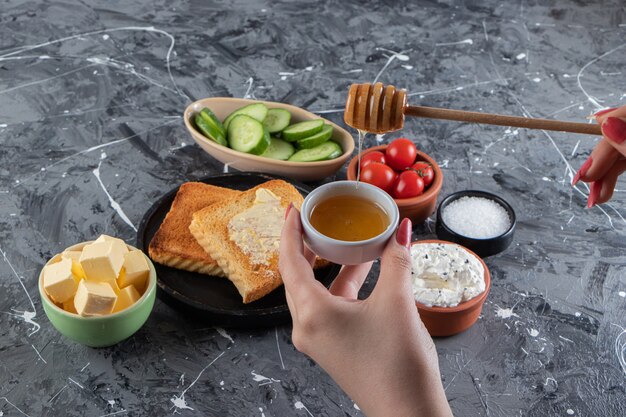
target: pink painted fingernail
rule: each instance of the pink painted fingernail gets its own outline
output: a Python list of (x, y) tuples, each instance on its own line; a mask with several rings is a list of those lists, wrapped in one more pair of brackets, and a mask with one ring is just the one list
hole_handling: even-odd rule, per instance
[(293, 206), (293, 203), (290, 203), (286, 210), (285, 215), (285, 220), (288, 217), (289, 213)]
[(590, 185), (590, 191), (588, 199), (587, 208), (591, 208), (595, 205), (600, 193), (601, 189), (601, 184), (597, 181), (593, 181)]
[(615, 117), (607, 117), (605, 121), (602, 124), (602, 131), (605, 136), (609, 139), (617, 144), (622, 144), (626, 139), (626, 122), (619, 118)]
[(594, 114), (593, 116), (596, 117), (600, 116), (613, 111), (617, 109), (615, 108), (609, 108), (607, 109), (601, 110)]
[(573, 186), (577, 184), (582, 177), (585, 176), (588, 170), (592, 164), (593, 162), (591, 155), (583, 164), (578, 171), (575, 176), (572, 182)]
[(406, 248), (410, 248), (411, 243), (412, 229), (412, 224), (410, 219), (404, 218), (401, 223), (396, 234), (396, 239), (398, 243), (406, 247)]

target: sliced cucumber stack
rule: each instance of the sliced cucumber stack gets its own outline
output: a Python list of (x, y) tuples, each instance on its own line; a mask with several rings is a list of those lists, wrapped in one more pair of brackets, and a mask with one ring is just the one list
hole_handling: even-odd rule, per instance
[(291, 118), (291, 114), (289, 111), (282, 109), (269, 109), (266, 117), (262, 124), (268, 129), (270, 134), (278, 133), (282, 131), (289, 126)]
[(205, 108), (194, 116), (193, 120), (197, 128), (204, 136), (221, 145), (228, 146), (234, 150), (278, 160), (286, 160), (298, 162), (306, 162), (319, 161), (337, 158), (343, 154), (341, 146), (332, 140), (333, 132), (333, 125), (325, 124), (323, 119), (315, 119), (291, 124), (291, 113), (285, 109), (277, 108), (268, 109), (264, 103), (253, 103), (238, 109), (228, 115), (222, 123), (210, 109)]
[(246, 115), (253, 118), (262, 123), (267, 116), (268, 112), (268, 108), (264, 104), (260, 103), (254, 103), (243, 107), (231, 113), (224, 121), (224, 126), (227, 131), (230, 124), (235, 117), (239, 115)]
[(327, 159), (329, 160), (337, 158), (343, 154), (343, 150), (338, 144), (338, 147), (334, 152), (329, 155)]
[(219, 144), (227, 147), (226, 132), (222, 124), (212, 111), (206, 108), (195, 116), (194, 121), (196, 126), (205, 136)]
[(300, 149), (308, 149), (322, 144), (327, 141), (332, 137), (333, 129), (332, 125), (325, 124), (320, 132), (308, 137), (301, 139), (296, 142), (296, 146)]
[(270, 144), (270, 135), (266, 128), (257, 120), (245, 114), (239, 114), (232, 119), (228, 127), (228, 141), (231, 148), (238, 151), (259, 155), (266, 151)]
[(282, 131), (281, 135), (284, 140), (291, 142), (297, 141), (319, 133), (323, 129), (324, 125), (324, 121), (321, 119), (316, 119), (307, 121), (296, 123), (288, 127)]
[(341, 146), (335, 142), (329, 140), (317, 146), (312, 148), (299, 150), (288, 159), (289, 161), (298, 162), (310, 162), (326, 160), (335, 158), (343, 153)]
[(294, 146), (290, 143), (280, 139), (271, 137), (270, 141), (270, 145), (261, 156), (273, 159), (282, 160), (288, 160), (295, 152)]

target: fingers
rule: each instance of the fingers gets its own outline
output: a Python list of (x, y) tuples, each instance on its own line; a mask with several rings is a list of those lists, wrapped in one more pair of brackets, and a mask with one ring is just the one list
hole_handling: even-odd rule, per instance
[(594, 181), (603, 177), (618, 158), (619, 160), (620, 154), (606, 139), (602, 139), (596, 146), (592, 152), (589, 158), (585, 161), (576, 174), (572, 182), (572, 185), (576, 185), (580, 180), (587, 182)]
[(593, 182), (590, 187), (590, 193), (588, 201), (588, 207), (590, 208), (597, 204), (601, 204), (610, 200), (613, 194), (618, 177), (623, 173), (626, 172), (626, 159), (621, 159), (614, 164), (604, 177), (599, 180)]
[(373, 297), (385, 297), (390, 296), (394, 298), (412, 296), (411, 279), (411, 259), (409, 247), (411, 242), (412, 226), (411, 221), (405, 218), (399, 226), (395, 236), (390, 239), (383, 253), (381, 260), (381, 269), (378, 281), (372, 293)]
[(347, 265), (343, 267), (331, 285), (329, 290), (331, 294), (351, 299), (356, 299), (359, 291), (371, 268), (373, 262), (368, 262), (368, 263), (356, 265)]
[(626, 144), (624, 143), (626, 140), (626, 105), (619, 108), (615, 108), (605, 109), (595, 114), (596, 121), (601, 125), (602, 130), (605, 140), (617, 150), (622, 155), (626, 156)]
[(602, 131), (604, 136), (609, 142), (621, 155), (626, 156), (626, 114), (618, 117), (622, 110), (621, 108), (608, 114), (601, 124)]
[(601, 124), (608, 117), (626, 117), (626, 105), (618, 108), (608, 108), (600, 111), (594, 114), (597, 122)]
[(290, 294), (292, 304), (297, 305), (303, 303), (308, 299), (327, 294), (326, 288), (322, 284), (315, 280), (311, 265), (304, 254), (304, 246), (302, 238), (302, 229), (300, 221), (300, 213), (294, 206), (287, 212), (287, 217), (283, 226), (280, 240), (279, 259), (279, 268), (286, 292)]
[(622, 156), (626, 156), (626, 106), (621, 107), (605, 109), (594, 114), (596, 120), (601, 126), (604, 137), (596, 146), (591, 155), (580, 168), (574, 177), (572, 183), (573, 186), (580, 180), (587, 182), (595, 181), (605, 176), (614, 163)]
[(307, 260), (309, 263), (311, 267), (313, 267), (315, 263), (317, 257), (315, 253), (313, 252), (305, 245), (304, 248), (304, 256)]
[(587, 203), (587, 208), (592, 208), (596, 203), (599, 197), (602, 185), (602, 180), (600, 179), (601, 180), (592, 181), (589, 186), (589, 193)]

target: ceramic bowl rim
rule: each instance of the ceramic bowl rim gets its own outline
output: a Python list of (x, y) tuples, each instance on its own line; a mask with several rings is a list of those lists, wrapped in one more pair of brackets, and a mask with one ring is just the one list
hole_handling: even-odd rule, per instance
[[(58, 253), (49, 259), (39, 273), (38, 282), (39, 293), (43, 303), (50, 307), (56, 312), (69, 318), (92, 322), (96, 322), (108, 320), (112, 318), (123, 317), (131, 314), (147, 301), (150, 293), (155, 291), (157, 282), (156, 271), (153, 264), (147, 255), (142, 251), (143, 256), (147, 261), (150, 269), (149, 280), (147, 287), (141, 297), (129, 307), (118, 312), (100, 316), (82, 316), (78, 314), (68, 312), (56, 305), (47, 295), (43, 287), (43, 269), (62, 254)], [(63, 251), (76, 250), (82, 249), (86, 245), (94, 242), (93, 240), (78, 243), (70, 246)], [(126, 243), (129, 250), (140, 250), (133, 246)]]
[[(422, 194), (418, 196), (404, 199), (393, 199), (399, 207), (404, 207), (416, 205), (423, 203), (438, 195), (443, 185), (443, 174), (441, 169), (435, 160), (429, 155), (421, 150), (417, 150), (416, 161), (421, 160), (429, 163), (433, 168), (435, 176), (433, 182), (427, 190)], [(356, 165), (358, 160), (359, 160), (368, 153), (376, 151), (384, 151), (390, 145), (386, 144), (369, 147), (362, 151), (350, 160), (346, 173), (348, 180), (356, 180)]]
[(478, 306), (483, 304), (491, 288), (491, 277), (489, 269), (482, 258), (472, 251), (464, 246), (454, 242), (436, 239), (430, 239), (426, 240), (412, 241), (411, 246), (419, 244), (434, 243), (449, 244), (459, 246), (468, 252), (480, 261), (485, 271), (484, 275), (485, 289), (482, 293), (471, 299), (463, 302), (453, 307), (427, 306), (417, 301), (415, 303), (418, 309), (429, 313), (442, 314), (448, 314), (453, 313), (466, 312)]
[[(444, 230), (456, 239), (464, 239), (471, 242), (482, 243), (486, 243), (495, 242), (501, 239), (505, 239), (513, 234), (516, 227), (516, 214), (512, 206), (505, 200), (496, 194), (481, 190), (470, 189), (468, 190), (461, 190), (450, 194), (441, 201), (437, 209), (437, 219)], [(494, 201), (502, 206), (508, 213), (511, 223), (508, 229), (500, 235), (488, 238), (474, 238), (460, 234), (452, 230), (446, 223), (443, 218), (442, 213), (446, 206), (459, 199), (465, 197), (477, 196)]]
[[(305, 109), (289, 104), (264, 100), (257, 100), (242, 98), (216, 96), (218, 97), (208, 97), (196, 100), (187, 106), (183, 113), (183, 119), (185, 126), (196, 141), (200, 141), (212, 148), (238, 158), (247, 159), (272, 165), (288, 167), (325, 167), (334, 165), (341, 161), (341, 167), (354, 151), (354, 140), (351, 134), (344, 128), (331, 121)], [(281, 108), (289, 110), (293, 114), (302, 112), (311, 119), (322, 119), (326, 123), (330, 123), (337, 132), (341, 135), (350, 138), (348, 145), (343, 151), (342, 155), (334, 159), (310, 162), (299, 162), (278, 160), (245, 153), (237, 151), (226, 146), (220, 145), (213, 141), (207, 138), (197, 130), (191, 121), (191, 117), (196, 114), (198, 106), (202, 105), (201, 103), (211, 99), (222, 100), (229, 102), (240, 102), (244, 105), (246, 104), (261, 103), (265, 104), (270, 108)]]
[(300, 212), (301, 221), (308, 234), (312, 234), (315, 239), (323, 241), (326, 244), (338, 245), (346, 247), (365, 246), (371, 243), (377, 242), (381, 239), (388, 239), (399, 224), (399, 210), (393, 198), (383, 190), (373, 185), (361, 182), (358, 186), (368, 188), (385, 200), (390, 203), (390, 207), (396, 207), (390, 215), (389, 224), (385, 230), (379, 234), (366, 240), (356, 241), (345, 241), (332, 238), (325, 235), (318, 231), (310, 222), (309, 216), (306, 213), (311, 200), (310, 197), (335, 187), (352, 183), (356, 185), (356, 181), (346, 180), (329, 182), (314, 189), (307, 195), (301, 206), (301, 214)]

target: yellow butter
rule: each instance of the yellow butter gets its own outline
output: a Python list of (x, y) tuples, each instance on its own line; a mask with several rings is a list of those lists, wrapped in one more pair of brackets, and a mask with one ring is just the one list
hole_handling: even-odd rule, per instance
[(80, 263), (80, 258), (83, 251), (65, 251), (61, 254), (62, 258), (67, 258), (72, 260), (72, 272), (77, 278), (81, 279), (85, 279), (85, 274), (83, 269)]
[(117, 300), (113, 309), (113, 313), (123, 310), (129, 307), (135, 303), (141, 296), (133, 285), (129, 285), (120, 290)]
[(118, 285), (122, 289), (130, 285), (132, 285), (141, 292), (144, 288), (149, 275), (149, 266), (142, 251), (138, 250), (129, 251), (125, 256), (122, 271), (117, 281)]
[(117, 300), (117, 296), (111, 286), (107, 283), (100, 283), (83, 280), (79, 283), (74, 300), (74, 305), (77, 313), (83, 316), (96, 316), (110, 314)]
[(74, 297), (71, 298), (63, 303), (62, 304), (62, 308), (69, 313), (78, 314), (75, 307), (74, 302)]
[(80, 262), (85, 274), (85, 280), (92, 282), (105, 282), (112, 284), (117, 278), (124, 262), (124, 252), (122, 247), (115, 242), (108, 241), (89, 244), (84, 247), (80, 258)]
[[(117, 296), (118, 295), (119, 295), (121, 289), (120, 288), (117, 282), (117, 280), (112, 280), (114, 281), (109, 282), (109, 284)], [(120, 271), (123, 271), (123, 267), (122, 270)], [(121, 275), (121, 272), (120, 273)]]
[(129, 252), (128, 246), (126, 244), (122, 239), (117, 238), (106, 235), (102, 234), (104, 235), (99, 236), (95, 241), (95, 243), (110, 242), (117, 246), (121, 252), (122, 251), (125, 255), (125, 253)]
[(234, 216), (228, 224), (229, 237), (249, 258), (253, 264), (268, 265), (273, 256), (278, 253), (281, 232), (284, 221), (284, 209), (281, 205), (280, 198), (271, 191), (260, 187), (256, 192), (253, 204), (250, 208)]
[(62, 303), (72, 298), (76, 292), (79, 279), (72, 274), (72, 260), (62, 257), (60, 261), (46, 266), (43, 271), (43, 282), (44, 290), (53, 301), (57, 303)]

